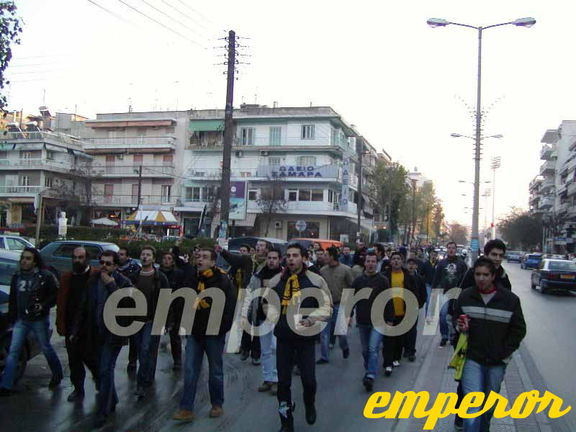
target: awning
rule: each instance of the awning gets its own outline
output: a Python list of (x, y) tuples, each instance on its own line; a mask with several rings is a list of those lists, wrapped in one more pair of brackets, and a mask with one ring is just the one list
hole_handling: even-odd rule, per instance
[(245, 219), (241, 220), (230, 221), (230, 226), (235, 225), (235, 226), (248, 227), (253, 227), (256, 219), (257, 214), (255, 213), (247, 213)]
[(192, 132), (215, 131), (224, 131), (224, 120), (191, 120), (189, 130)]
[(121, 223), (130, 225), (131, 224), (154, 225), (174, 225), (178, 223), (176, 217), (169, 211), (147, 210), (139, 210), (128, 217)]

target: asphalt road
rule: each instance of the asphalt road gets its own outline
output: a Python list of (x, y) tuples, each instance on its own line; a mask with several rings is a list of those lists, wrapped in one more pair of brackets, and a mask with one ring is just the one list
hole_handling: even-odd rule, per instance
[(573, 406), (573, 410), (564, 417), (570, 431), (576, 431), (576, 375), (573, 370), (576, 357), (576, 339), (573, 334), (576, 327), (576, 294), (562, 293), (543, 294), (538, 290), (532, 290), (530, 286), (530, 278), (532, 271), (521, 269), (519, 264), (513, 263), (504, 263), (504, 267), (508, 273), (512, 283), (513, 291), (521, 298), (522, 306), (527, 326), (527, 335), (524, 341), (526, 347), (550, 391), (563, 398), (566, 403)]

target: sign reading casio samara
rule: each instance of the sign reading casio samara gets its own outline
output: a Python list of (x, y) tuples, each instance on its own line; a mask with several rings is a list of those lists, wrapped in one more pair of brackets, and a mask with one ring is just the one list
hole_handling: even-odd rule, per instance
[(280, 177), (278, 178), (287, 177), (322, 177), (322, 173), (314, 166), (294, 166), (280, 165), (276, 169), (272, 171), (272, 177)]

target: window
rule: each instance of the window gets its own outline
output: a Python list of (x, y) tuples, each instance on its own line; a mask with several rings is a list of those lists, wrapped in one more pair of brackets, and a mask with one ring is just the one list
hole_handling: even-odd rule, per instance
[(191, 201), (194, 202), (199, 202), (200, 200), (200, 187), (187, 187), (186, 190), (186, 195), (185, 200), (189, 202)]
[(332, 203), (333, 201), (334, 203), (334, 192), (332, 190), (328, 190), (328, 202)]
[(269, 142), (270, 146), (277, 146), (281, 145), (281, 127), (270, 127), (270, 135), (269, 139), (270, 143)]
[(111, 203), (112, 201), (112, 197), (114, 190), (114, 184), (105, 184), (104, 187), (104, 202), (107, 203)]
[(0, 151), (0, 159), (6, 159), (7, 157), (7, 151)]
[(316, 166), (316, 157), (314, 156), (300, 156), (298, 159), (298, 165), (303, 166)]
[(161, 192), (161, 202), (164, 203), (170, 202), (171, 196), (171, 185), (162, 185)]
[(132, 184), (131, 193), (132, 203), (138, 203), (139, 190), (139, 186), (136, 182), (136, 184)]
[(248, 191), (248, 200), (251, 201), (256, 201), (258, 196), (258, 191), (257, 189), (253, 189)]
[(8, 237), (5, 239), (7, 247), (10, 250), (22, 251), (24, 248), (28, 246), (27, 244), (22, 241), (23, 240)]
[(213, 186), (206, 186), (201, 188), (201, 195), (202, 201), (206, 202), (210, 202), (214, 201), (216, 197), (218, 192), (218, 188)]
[(288, 190), (288, 201), (297, 201), (298, 190)]
[(20, 176), (19, 179), (19, 185), (22, 186), (29, 186), (30, 184), (30, 177), (28, 176)]
[(302, 125), (301, 134), (301, 139), (308, 139), (313, 140), (315, 137), (315, 125)]
[(143, 155), (141, 154), (137, 154), (133, 155), (133, 161), (134, 165), (141, 165), (143, 162)]
[(338, 130), (333, 128), (331, 130), (331, 145), (338, 145)]
[(321, 189), (313, 189), (312, 192), (311, 200), (314, 201), (323, 201), (324, 199), (323, 190)]
[[(15, 260), (11, 260), (3, 258), (0, 261), (0, 285), (10, 286), (12, 277), (17, 270), (19, 262)], [(8, 296), (6, 296), (6, 302), (8, 302)], [(4, 292), (0, 291), (0, 295)]]
[(240, 172), (241, 177), (251, 177), (252, 175), (252, 173), (248, 171), (249, 172)]
[(171, 166), (173, 163), (173, 155), (163, 155), (163, 165), (166, 166)]
[(255, 137), (255, 128), (241, 128), (240, 133), (240, 144), (243, 145), (254, 145)]
[(84, 249), (85, 249), (87, 254), (90, 258), (93, 262), (93, 260), (97, 260), (99, 259), (102, 252), (103, 252), (99, 247), (90, 245), (83, 245)]
[(311, 190), (303, 189), (301, 189), (299, 190), (298, 201), (310, 201), (311, 199)]
[(280, 165), (281, 163), (281, 157), (269, 157), (268, 161), (269, 165)]
[(51, 188), (53, 185), (53, 178), (51, 177), (45, 177), (45, 187)]
[(66, 243), (61, 245), (54, 251), (53, 256), (58, 257), (72, 258), (73, 251), (78, 247), (82, 245), (79, 244), (71, 243)]
[(52, 151), (47, 151), (46, 154), (46, 159), (49, 160), (54, 160), (54, 152)]

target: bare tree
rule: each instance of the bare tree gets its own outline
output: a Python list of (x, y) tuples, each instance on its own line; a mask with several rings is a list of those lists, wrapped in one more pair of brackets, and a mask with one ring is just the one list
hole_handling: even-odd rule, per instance
[(273, 218), (276, 214), (285, 211), (288, 203), (285, 197), (286, 182), (283, 179), (275, 177), (268, 177), (268, 182), (260, 190), (260, 195), (256, 201), (256, 202), (262, 213), (262, 215), (265, 225), (265, 231), (264, 236), (268, 236), (270, 225)]

